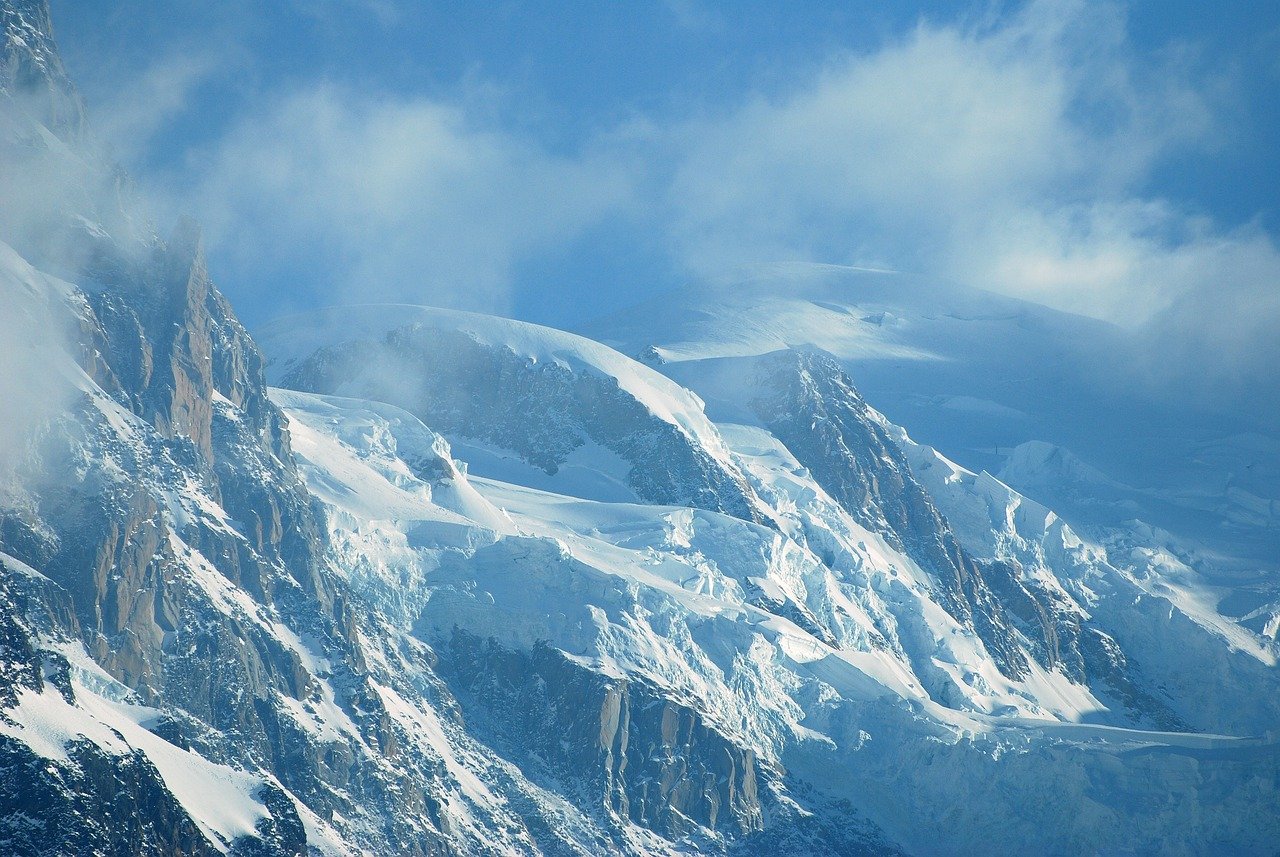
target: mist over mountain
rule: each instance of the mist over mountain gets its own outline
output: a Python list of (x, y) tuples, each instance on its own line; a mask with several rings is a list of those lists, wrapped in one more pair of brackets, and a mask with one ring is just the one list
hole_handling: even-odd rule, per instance
[[(62, 62), (47, 0), (0, 0), (0, 853), (17, 855), (678, 854), (1273, 854), (1280, 837), (1280, 444), (1260, 410), (1232, 418), (1188, 390), (1186, 403), (1098, 382), (1100, 364), (1133, 359), (1134, 339), (1111, 323), (922, 275), (794, 262), (663, 295), (563, 330), (495, 315), (368, 300), (292, 313), (248, 331), (222, 289), (199, 209), (169, 223), (111, 157)], [(473, 168), (508, 178), (542, 161), (490, 141)], [(216, 236), (269, 228), (269, 221), (228, 222), (232, 207), (218, 207)], [(414, 284), (392, 283), (369, 299), (400, 296)], [(395, 258), (370, 269), (385, 277), (404, 270)], [(424, 142), (390, 134), (387, 151)]]

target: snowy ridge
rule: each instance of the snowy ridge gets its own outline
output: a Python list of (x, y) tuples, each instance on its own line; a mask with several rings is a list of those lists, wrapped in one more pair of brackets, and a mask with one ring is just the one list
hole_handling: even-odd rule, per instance
[[(761, 761), (827, 781), (846, 766), (901, 765), (902, 754), (930, 735), (957, 756), (938, 776), (978, 788), (973, 777), (996, 775), (982, 763), (1047, 742), (1083, 765), (1101, 764), (1108, 755), (1142, 751), (1157, 766), (1211, 747), (1265, 771), (1274, 748), (1263, 741), (1102, 727), (1068, 722), (1102, 706), (1083, 689), (1041, 671), (1019, 689), (1046, 707), (1029, 707), (1012, 694), (994, 706), (975, 697), (960, 710), (936, 702), (904, 662), (883, 646), (858, 646), (855, 636), (845, 636), (836, 650), (793, 620), (750, 603), (752, 584), (779, 599), (811, 604), (831, 572), (810, 551), (776, 531), (705, 511), (594, 502), (478, 478), (472, 484), (493, 506), (505, 509), (517, 531), (471, 553), (405, 555), (391, 543), (380, 552), (365, 544), (365, 557), (381, 556), (389, 569), (407, 560), (419, 563), (427, 599), (413, 627), (449, 661), (457, 656), (458, 633), (515, 651), (533, 651), (548, 643), (585, 668), (616, 680), (644, 680), (699, 711), (735, 740), (751, 742)], [(765, 463), (758, 428), (730, 431), (736, 453), (755, 457), (747, 471), (771, 480), (815, 514), (814, 501), (831, 503), (794, 463), (782, 473)], [(860, 708), (861, 737), (853, 742), (832, 717), (830, 706)], [(912, 821), (916, 831), (931, 824), (927, 780), (908, 786), (897, 773), (900, 787), (921, 791)], [(921, 843), (884, 807), (871, 816), (909, 845)], [(862, 559), (889, 572), (912, 564), (881, 544), (881, 557)], [(828, 525), (848, 527), (864, 543), (875, 536), (834, 513)], [(831, 755), (814, 754), (814, 741), (847, 748)], [(1131, 806), (1124, 816), (1143, 835), (1142, 813)], [(853, 783), (859, 806), (873, 807), (877, 800)], [(1037, 774), (1019, 762), (1020, 777), (1056, 776), (1050, 767)], [(1069, 788), (1062, 797), (1061, 812), (1079, 796)], [(1035, 841), (1028, 824), (1018, 830), (1023, 842)], [(930, 610), (923, 598), (902, 613)], [(964, 843), (963, 833), (948, 828), (949, 841)], [(1040, 823), (1067, 824), (1062, 817), (1046, 816)], [(843, 590), (827, 581), (826, 598)], [(1002, 677), (990, 670), (991, 692), (997, 685)], [(774, 780), (779, 800), (787, 786)], [(1031, 721), (1012, 713), (1037, 712)]]
[(534, 364), (552, 363), (612, 380), (659, 418), (678, 427), (717, 452), (717, 432), (702, 412), (702, 404), (695, 396), (656, 371), (598, 342), (567, 332), (525, 322), (473, 313), (431, 307), (404, 305), (339, 306), (310, 315), (284, 318), (260, 332), (262, 340), (271, 344), (270, 380), (277, 382), (322, 347), (381, 338), (388, 332), (408, 326), (437, 331), (461, 332), (482, 345), (504, 349)]
[[(1060, 592), (1073, 613), (1100, 625), (1120, 642), (1127, 656), (1152, 675), (1153, 683), (1178, 690), (1168, 698), (1185, 722), (1203, 724), (1200, 728), (1241, 730), (1245, 734), (1261, 734), (1280, 714), (1274, 704), (1275, 692), (1255, 693), (1257, 687), (1278, 687), (1276, 642), (1222, 615), (1216, 607), (1223, 594), (1161, 545), (1157, 533), (1114, 534), (1106, 544), (1088, 542), (1059, 516), (984, 472), (974, 475), (929, 447), (916, 444), (899, 428), (899, 440), (966, 545), (980, 556), (1017, 561), (1024, 572)], [(1222, 686), (1218, 693), (1205, 695), (1196, 688)]]
[[(732, 741), (749, 743), (761, 761), (825, 783), (848, 765), (902, 765), (902, 754), (927, 736), (955, 741), (945, 777), (980, 788), (973, 778), (989, 761), (1047, 742), (1088, 767), (1111, 753), (1148, 752), (1157, 768), (1188, 752), (1213, 748), (1267, 770), (1273, 745), (1260, 739), (1175, 734), (1113, 725), (1164, 721), (1123, 675), (1081, 678), (1031, 660), (1027, 676), (1015, 681), (1001, 673), (979, 638), (936, 603), (936, 583), (916, 563), (852, 517), (766, 428), (758, 425), (724, 423), (717, 427), (756, 495), (770, 507), (771, 529), (707, 511), (571, 497), (488, 477), (467, 480), (512, 522), (515, 533), (463, 553), (363, 548), (365, 558), (380, 556), (385, 570), (375, 581), (403, 562), (415, 562), (426, 599), (411, 626), (450, 663), (465, 662), (469, 669), (449, 679), (464, 699), (478, 665), (470, 640), (486, 640), (501, 651), (538, 653), (544, 645), (610, 681), (642, 681), (691, 706)], [(1095, 615), (1113, 624), (1127, 613), (1123, 596), (1102, 595), (1128, 578), (1106, 562), (1106, 549), (1082, 541), (1057, 516), (985, 475), (975, 475), (918, 445), (872, 410), (868, 413), (899, 444), (977, 556), (1016, 562), (1025, 584), (1042, 594), (1065, 628), (1090, 627)], [(702, 391), (715, 412), (749, 414), (752, 372), (731, 371), (721, 362), (680, 364), (678, 377)], [(906, 845), (922, 843), (889, 808), (855, 784), (852, 793), (874, 822)], [(1138, 781), (1102, 801), (1132, 829), (1155, 831), (1125, 797)], [(1268, 716), (1262, 708), (1234, 717), (1224, 708), (1202, 711), (1201, 723), (1257, 728)], [(913, 817), (916, 830), (937, 812), (928, 777), (899, 786), (921, 796)], [(1188, 629), (1149, 620), (1148, 632), (1165, 643), (1132, 647), (1145, 661)], [(826, 708), (862, 710), (863, 725), (854, 744)], [(855, 756), (813, 754), (814, 741), (858, 748)], [(1248, 693), (1243, 682), (1218, 678), (1227, 699)], [(765, 791), (782, 801), (792, 783), (766, 778)], [(1208, 655), (1221, 637), (1202, 635), (1198, 644)], [(1195, 680), (1208, 682), (1216, 669), (1211, 658)], [(1056, 776), (1019, 765), (1020, 777)], [(308, 466), (308, 480), (324, 472), (323, 460)], [(1039, 823), (1062, 826), (1064, 817), (1050, 814)], [(1037, 841), (1029, 822), (1018, 841)], [(1060, 811), (1080, 795), (1067, 789)], [(1266, 670), (1253, 671), (1254, 680), (1270, 681)], [(1011, 629), (1020, 647), (1031, 643)]]
[[(755, 356), (789, 348), (819, 350), (838, 359), (877, 409), (975, 471), (1000, 472), (1012, 450), (1031, 440), (1062, 448), (1106, 479), (1095, 497), (1092, 484), (1060, 480), (1050, 472), (1037, 482), (1030, 468), (1007, 474), (1011, 485), (1074, 517), (1076, 523), (1114, 526), (1138, 518), (1205, 549), (1214, 560), (1200, 572), (1247, 582), (1258, 570), (1275, 576), (1280, 536), (1272, 511), (1280, 472), (1280, 440), (1254, 425), (1231, 428), (1233, 416), (1203, 411), (1192, 398), (1163, 399), (1117, 370), (1132, 361), (1123, 332), (1109, 325), (995, 294), (911, 275), (824, 265), (796, 264), (763, 267), (750, 276), (680, 291), (585, 325), (578, 331), (645, 360), (678, 380), (682, 363)], [(1108, 430), (1118, 423), (1152, 428), (1139, 433)]]

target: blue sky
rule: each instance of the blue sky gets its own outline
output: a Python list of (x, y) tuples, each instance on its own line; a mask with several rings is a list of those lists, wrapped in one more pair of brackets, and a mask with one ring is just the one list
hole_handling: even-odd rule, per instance
[(53, 0), (55, 22), (68, 66), (88, 97), (92, 119), (163, 217), (188, 211), (205, 223), (214, 274), (251, 326), (293, 309), (360, 299), (458, 305), (567, 327), (689, 280), (730, 277), (745, 264), (783, 259), (871, 265), (929, 273), (1125, 324), (1161, 342), (1176, 340), (1182, 362), (1212, 362), (1227, 384), (1274, 375), (1280, 307), (1280, 166), (1280, 3), (1258, 0), (1214, 5), (1178, 0), (921, 3), (846, 2), (426, 3), (398, 0), (227, 1)]

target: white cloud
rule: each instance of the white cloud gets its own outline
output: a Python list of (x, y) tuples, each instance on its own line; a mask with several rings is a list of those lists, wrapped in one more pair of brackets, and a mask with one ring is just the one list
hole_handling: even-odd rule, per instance
[[(1168, 159), (1217, 147), (1224, 135), (1217, 102), (1223, 88), (1184, 47), (1141, 56), (1128, 39), (1122, 5), (1084, 0), (1035, 0), (1015, 9), (948, 25), (925, 22), (874, 51), (829, 56), (817, 67), (797, 72), (791, 87), (711, 107), (695, 121), (641, 115), (568, 151), (553, 151), (499, 121), (505, 112), (472, 93), (443, 98), (385, 96), (324, 84), (257, 101), (210, 150), (192, 155), (195, 189), (181, 204), (207, 223), (216, 258), (241, 290), (255, 279), (288, 282), (327, 301), (396, 300), (509, 312), (512, 289), (556, 286), (513, 282), (523, 260), (565, 252), (594, 227), (621, 213), (633, 227), (666, 239), (674, 258), (695, 276), (719, 276), (746, 263), (794, 259), (911, 269), (1128, 325), (1156, 354), (1141, 371), (1164, 379), (1215, 378), (1215, 389), (1239, 388), (1241, 378), (1277, 380), (1265, 361), (1269, 331), (1280, 328), (1276, 297), (1280, 260), (1273, 240), (1258, 228), (1229, 229), (1152, 192), (1153, 178)], [(162, 116), (201, 78), (198, 63), (148, 100)]]
[(113, 81), (109, 89), (102, 87), (102, 102), (90, 104), (94, 130), (110, 147), (114, 157), (124, 162), (134, 161), (146, 151), (154, 136), (176, 117), (188, 109), (193, 91), (225, 69), (227, 64), (235, 61), (225, 51), (218, 55), (211, 51), (179, 50), (159, 57), (143, 68)]
[(513, 267), (524, 257), (569, 241), (621, 203), (630, 192), (626, 176), (607, 159), (588, 155), (558, 156), (519, 136), (476, 126), (462, 107), (424, 99), (384, 98), (326, 85), (276, 100), (241, 122), (200, 165), (202, 179), (194, 198), (215, 242), (247, 273), (263, 265), (314, 277), (318, 262), (326, 266), (324, 281), (304, 284), (306, 288), (328, 289), (327, 300), (398, 301), (451, 304), (498, 311), (507, 307)]
[[(677, 235), (694, 266), (718, 266), (762, 246), (784, 255), (812, 253), (840, 254), (845, 262), (867, 247), (911, 267), (922, 265), (952, 274), (958, 250), (970, 257), (973, 239), (991, 233), (991, 223), (1015, 222), (1023, 212), (1056, 216), (1085, 202), (1126, 200), (1125, 189), (1144, 178), (1156, 158), (1174, 146), (1205, 138), (1210, 130), (1209, 110), (1193, 89), (1173, 80), (1137, 82), (1124, 50), (1122, 20), (1111, 7), (1037, 2), (1003, 25), (975, 30), (922, 24), (900, 42), (871, 54), (835, 58), (813, 79), (782, 98), (756, 97), (736, 112), (682, 129), (687, 153), (671, 192), (683, 231)], [(995, 246), (992, 272), (1009, 270)], [(965, 274), (982, 273), (967, 264)]]
[(755, 96), (734, 110), (687, 125), (675, 134), (678, 163), (669, 192), (673, 243), (692, 271), (711, 276), (748, 260), (803, 259), (826, 262), (886, 265), (957, 280), (1134, 327), (1152, 347), (1173, 338), (1181, 345), (1160, 350), (1143, 370), (1153, 375), (1276, 381), (1267, 341), (1280, 329), (1280, 259), (1273, 241), (1258, 229), (1227, 230), (1148, 191), (1151, 176), (1167, 157), (1220, 144), (1214, 99), (1221, 83), (1197, 72), (1188, 52), (1141, 57), (1127, 40), (1123, 10), (1113, 4), (1040, 0), (1010, 16), (961, 25), (921, 24), (899, 41), (871, 53), (836, 57), (784, 96)]
[(34, 273), (7, 244), (0, 243), (0, 368), (0, 474), (0, 478), (21, 464), (43, 423), (56, 416), (72, 403), (75, 392), (66, 377), (71, 363), (62, 316), (49, 303), (49, 289), (40, 288), (43, 275)]

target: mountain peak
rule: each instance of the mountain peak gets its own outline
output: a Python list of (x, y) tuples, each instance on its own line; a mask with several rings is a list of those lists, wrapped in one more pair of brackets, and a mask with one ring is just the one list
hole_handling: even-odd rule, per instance
[(55, 42), (48, 0), (0, 0), (0, 89), (30, 116), (66, 142), (74, 142), (81, 139), (86, 130), (84, 104), (78, 92), (68, 76)]

